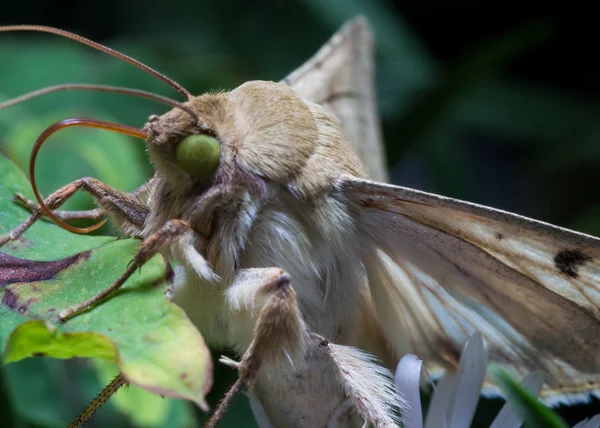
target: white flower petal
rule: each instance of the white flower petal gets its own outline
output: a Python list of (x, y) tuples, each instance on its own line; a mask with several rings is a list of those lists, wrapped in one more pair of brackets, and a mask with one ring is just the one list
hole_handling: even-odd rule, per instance
[(588, 418), (587, 418), (576, 425), (572, 428), (600, 428), (600, 414), (595, 415), (595, 416), (588, 420)]
[(248, 396), (250, 407), (259, 428), (273, 428), (273, 427), (268, 418), (266, 414), (262, 405), (256, 396), (251, 393), (245, 394)]
[(410, 408), (404, 411), (402, 417), (405, 428), (423, 428), (421, 404), (420, 391), (420, 378), (422, 363), (415, 355), (407, 354), (398, 363), (395, 375), (395, 383), (399, 392), (405, 401), (405, 405), (408, 404)]
[[(523, 424), (523, 419), (516, 413), (511, 405), (507, 401), (494, 420), (490, 428), (518, 428)], [(525, 389), (536, 396), (539, 396), (544, 380), (543, 372), (538, 370), (530, 373), (522, 379), (521, 384)]]
[(483, 343), (483, 339), (479, 333), (474, 333), (467, 342), (459, 362), (457, 383), (453, 402), (450, 408), (449, 425), (450, 428), (462, 428), (470, 426), (479, 398), (486, 372), (487, 358), (487, 353)]
[(426, 420), (425, 428), (447, 428), (448, 412), (449, 406), (453, 399), (457, 377), (456, 373), (447, 372), (442, 377), (437, 384), (429, 404)]
[(590, 418), (585, 418), (585, 419), (577, 423), (573, 428), (584, 428), (587, 423), (589, 419)]

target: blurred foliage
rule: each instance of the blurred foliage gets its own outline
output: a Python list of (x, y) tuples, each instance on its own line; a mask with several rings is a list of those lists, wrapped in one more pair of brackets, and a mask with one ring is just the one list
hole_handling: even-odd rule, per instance
[[(87, 2), (34, 0), (7, 4), (0, 19), (3, 24), (32, 23), (52, 25), (71, 30), (125, 52), (177, 80), (193, 93), (231, 88), (249, 79), (280, 79), (313, 54), (345, 20), (360, 13), (368, 17), (376, 33), (378, 93), (389, 165), (396, 183), (497, 207), (600, 236), (597, 166), (600, 159), (600, 129), (598, 123), (600, 84), (598, 64), (594, 60), (597, 36), (592, 12), (573, 6), (555, 7), (556, 2), (506, 1), (501, 6), (460, 0), (452, 3), (380, 0), (312, 0), (243, 2), (238, 0), (160, 2), (120, 1)], [(140, 88), (175, 97), (172, 90), (132, 66), (53, 35), (29, 34), (0, 34), (0, 101), (51, 84), (74, 82), (102, 83)], [(63, 362), (34, 359), (4, 367), (0, 392), (0, 414), (12, 416), (2, 426), (49, 427), (78, 412), (107, 379), (104, 371), (83, 361)], [(101, 131), (69, 129), (52, 138), (41, 151), (37, 176), (43, 195), (82, 175), (96, 176), (111, 185), (130, 191), (151, 174), (142, 143)], [(55, 120), (71, 116), (87, 116), (141, 127), (150, 114), (160, 114), (168, 109), (151, 101), (116, 95), (76, 91), (45, 96), (0, 112), (0, 146), (25, 170), (34, 137)], [(101, 410), (91, 426), (126, 425), (118, 409), (147, 408), (169, 421), (155, 426), (197, 426), (205, 415), (192, 415), (187, 403), (176, 402), (162, 410), (133, 395)], [(246, 400), (241, 397), (222, 426), (253, 426)], [(216, 364), (216, 384), (210, 396), (212, 406), (234, 379), (231, 371)], [(481, 400), (474, 426), (482, 426), (501, 406), (500, 400)], [(558, 410), (568, 423), (575, 422), (596, 408), (578, 406)], [(91, 199), (83, 194), (71, 202), (69, 208), (92, 208)], [(145, 426), (143, 415), (129, 421), (130, 426)]]
[(568, 428), (566, 424), (551, 410), (538, 401), (538, 397), (533, 395), (505, 370), (499, 366), (492, 366), (490, 370), (496, 380), (506, 396), (507, 400), (515, 411), (525, 421), (527, 428)]

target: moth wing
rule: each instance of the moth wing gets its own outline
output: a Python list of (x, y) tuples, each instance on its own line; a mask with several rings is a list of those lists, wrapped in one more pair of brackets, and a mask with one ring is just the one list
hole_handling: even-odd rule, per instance
[[(399, 356), (410, 351), (424, 359), (434, 371), (455, 366), (465, 341), (472, 332), (480, 331), (488, 347), (490, 359), (521, 375), (538, 368), (546, 371), (546, 384), (541, 395), (548, 404), (586, 400), (590, 394), (599, 395), (600, 385), (600, 239), (503, 211), (410, 189), (352, 177), (339, 181), (339, 191), (350, 201), (360, 235), (373, 303), (387, 341)], [(494, 394), (498, 392), (494, 385), (488, 383), (484, 392)]]
[(293, 88), (302, 98), (319, 104), (329, 113), (338, 118), (349, 142), (362, 161), (371, 178), (383, 182), (388, 181), (386, 160), (384, 154), (377, 108), (374, 78), (374, 45), (373, 36), (366, 19), (359, 17), (347, 23), (308, 61), (281, 81)]

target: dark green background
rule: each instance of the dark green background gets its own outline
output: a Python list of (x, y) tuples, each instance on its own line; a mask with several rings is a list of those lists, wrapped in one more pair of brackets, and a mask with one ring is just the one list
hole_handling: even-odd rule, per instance
[[(393, 182), (501, 208), (600, 236), (600, 182), (597, 178), (600, 155), (598, 35), (594, 13), (581, 2), (504, 1), (499, 5), (463, 0), (452, 2), (431, 1), (311, 0), (246, 2), (241, 0), (148, 2), (107, 0), (102, 2), (32, 0), (2, 4), (1, 24), (49, 24), (70, 30), (123, 51), (173, 78), (193, 93), (232, 88), (249, 79), (279, 80), (314, 53), (346, 19), (365, 13), (375, 29), (378, 47), (378, 88), (387, 154)], [(54, 35), (0, 33), (0, 101), (49, 84), (84, 82), (131, 86), (175, 97), (177, 93), (133, 67)], [(5, 367), (0, 395), (1, 426), (61, 427), (101, 388), (95, 372), (84, 361), (63, 362), (35, 359)], [(98, 131), (68, 131), (43, 148), (38, 166), (40, 186), (45, 194), (80, 175), (92, 175), (120, 188), (133, 189), (151, 172), (140, 144)], [(141, 127), (149, 115), (163, 113), (167, 108), (149, 101), (95, 93), (62, 93), (47, 96), (0, 112), (0, 147), (25, 168), (33, 139), (49, 124), (66, 116), (89, 116)], [(111, 421), (122, 427), (126, 422), (111, 405), (104, 408), (89, 426), (105, 426)], [(228, 370), (217, 366), (213, 403), (233, 379)], [(194, 426), (199, 422), (185, 421), (184, 404), (173, 406), (168, 427)], [(238, 426), (250, 416), (243, 398), (223, 426)], [(484, 426), (500, 403), (483, 402), (475, 426)], [(560, 412), (572, 424), (594, 410), (586, 406)], [(68, 205), (73, 208), (92, 206), (89, 198), (80, 195)]]

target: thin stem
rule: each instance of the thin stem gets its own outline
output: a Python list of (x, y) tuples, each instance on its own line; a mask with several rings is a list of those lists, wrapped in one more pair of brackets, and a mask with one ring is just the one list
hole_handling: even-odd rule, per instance
[(219, 404), (213, 415), (205, 425), (204, 428), (216, 428), (219, 424), (233, 403), (238, 394), (241, 392), (245, 385), (245, 383), (239, 378), (229, 390), (225, 396)]
[(106, 386), (103, 390), (86, 408), (67, 428), (77, 428), (86, 423), (101, 406), (106, 403), (111, 396), (120, 388), (128, 382), (119, 374)]

